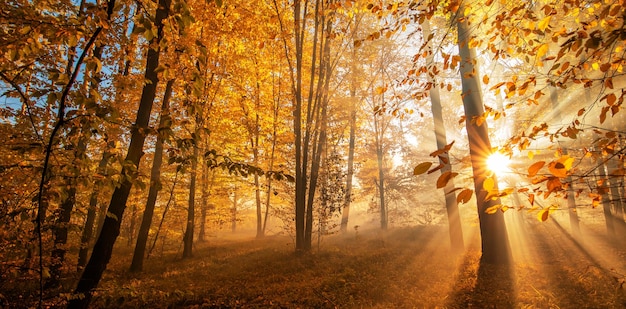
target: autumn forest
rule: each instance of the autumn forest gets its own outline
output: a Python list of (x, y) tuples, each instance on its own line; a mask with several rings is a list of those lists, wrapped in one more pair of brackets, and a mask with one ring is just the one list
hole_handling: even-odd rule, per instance
[(626, 95), (626, 0), (509, 1), (505, 0), (388, 1), (336, 0), (9, 0), (0, 3), (0, 166), (0, 308), (614, 308), (626, 307), (626, 188), (626, 119), (621, 109)]

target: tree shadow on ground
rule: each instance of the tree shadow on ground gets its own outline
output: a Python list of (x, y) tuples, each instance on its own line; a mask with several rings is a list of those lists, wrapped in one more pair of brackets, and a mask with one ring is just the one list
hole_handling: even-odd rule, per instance
[(451, 291), (446, 307), (451, 308), (514, 308), (516, 303), (516, 297), (514, 281), (511, 265), (495, 265), (481, 262), (480, 257), (480, 253), (477, 249), (467, 252), (457, 274), (456, 282)]

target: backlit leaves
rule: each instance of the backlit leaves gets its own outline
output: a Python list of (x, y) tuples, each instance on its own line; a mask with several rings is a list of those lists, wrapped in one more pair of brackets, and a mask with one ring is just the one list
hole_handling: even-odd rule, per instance
[(538, 172), (545, 164), (545, 161), (538, 161), (531, 165), (528, 169), (528, 177), (534, 177)]

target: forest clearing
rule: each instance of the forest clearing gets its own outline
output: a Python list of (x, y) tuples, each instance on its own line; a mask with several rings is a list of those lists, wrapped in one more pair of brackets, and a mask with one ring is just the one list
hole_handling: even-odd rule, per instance
[(626, 115), (622, 109), (626, 96), (626, 0), (427, 0), (0, 0), (0, 171), (0, 306), (23, 308), (339, 308), (625, 308), (626, 262)]
[[(514, 264), (508, 269), (490, 266), (479, 270), (480, 253), (476, 229), (468, 230), (468, 251), (456, 257), (442, 243), (447, 241), (445, 226), (425, 226), (393, 229), (384, 233), (375, 229), (330, 236), (310, 255), (299, 257), (293, 253), (293, 238), (286, 236), (272, 236), (259, 240), (252, 235), (219, 235), (198, 246), (196, 257), (181, 261), (181, 251), (168, 250), (147, 260), (145, 273), (132, 275), (127, 269), (130, 262), (128, 247), (117, 248), (103, 283), (94, 296), (92, 308), (621, 308), (626, 306), (626, 292), (623, 287), (626, 267), (626, 249), (601, 242), (600, 238), (587, 238), (593, 250), (588, 251), (585, 244), (577, 244), (553, 222), (543, 223), (527, 217), (523, 234), (517, 236), (526, 243), (514, 242), (525, 250), (514, 249)], [(36, 301), (35, 294), (10, 304), (7, 308), (25, 308)], [(22, 282), (5, 290), (5, 298), (18, 299)], [(49, 300), (47, 305), (63, 305), (62, 297)]]

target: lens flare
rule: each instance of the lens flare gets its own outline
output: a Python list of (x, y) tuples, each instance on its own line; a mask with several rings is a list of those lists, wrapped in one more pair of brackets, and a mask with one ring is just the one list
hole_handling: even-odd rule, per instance
[(496, 174), (502, 174), (510, 171), (509, 167), (510, 163), (510, 158), (503, 154), (499, 152), (495, 152), (489, 156), (486, 160), (487, 168)]

